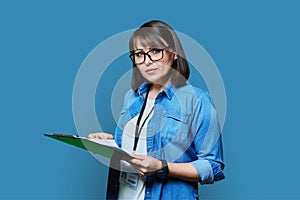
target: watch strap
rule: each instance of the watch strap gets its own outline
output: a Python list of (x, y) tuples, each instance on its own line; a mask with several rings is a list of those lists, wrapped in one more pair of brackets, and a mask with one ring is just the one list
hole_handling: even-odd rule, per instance
[(164, 170), (168, 173), (167, 174), (169, 173), (168, 164), (166, 160), (161, 160), (162, 165), (162, 169), (166, 169)]
[(162, 166), (162, 168), (157, 171), (155, 175), (158, 181), (163, 182), (161, 183), (166, 183), (168, 181), (168, 177), (169, 171), (168, 164), (166, 160), (161, 160)]

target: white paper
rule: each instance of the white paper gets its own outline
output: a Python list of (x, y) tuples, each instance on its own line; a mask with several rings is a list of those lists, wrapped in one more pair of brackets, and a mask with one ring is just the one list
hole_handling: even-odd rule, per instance
[(100, 144), (107, 146), (119, 148), (115, 141), (112, 139), (87, 139), (89, 140), (97, 143)]

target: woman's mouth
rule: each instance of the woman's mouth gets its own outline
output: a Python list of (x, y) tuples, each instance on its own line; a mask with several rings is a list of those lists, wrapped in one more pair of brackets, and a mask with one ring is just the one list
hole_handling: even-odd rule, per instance
[(145, 72), (150, 74), (155, 72), (158, 68), (148, 68), (148, 70), (147, 68)]

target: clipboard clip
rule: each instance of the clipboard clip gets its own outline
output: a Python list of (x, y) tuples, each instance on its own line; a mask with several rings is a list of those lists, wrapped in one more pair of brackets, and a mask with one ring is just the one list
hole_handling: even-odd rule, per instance
[(50, 136), (55, 136), (62, 137), (75, 138), (79, 138), (79, 136), (78, 135), (66, 134), (54, 133), (52, 134), (45, 134), (43, 135)]

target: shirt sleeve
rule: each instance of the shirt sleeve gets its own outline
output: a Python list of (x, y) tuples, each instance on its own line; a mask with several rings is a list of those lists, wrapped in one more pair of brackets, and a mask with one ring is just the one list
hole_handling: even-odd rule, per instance
[(121, 117), (122, 113), (126, 111), (127, 109), (128, 111), (129, 104), (130, 94), (131, 96), (132, 92), (130, 89), (129, 91), (127, 91), (124, 97), (123, 105), (119, 115), (119, 117), (116, 128), (115, 127), (114, 139), (118, 146), (121, 147), (121, 141), (123, 128), (122, 125), (122, 121)]
[(221, 133), (217, 116), (216, 111), (210, 100), (209, 95), (203, 92), (195, 102), (194, 106), (195, 110), (191, 130), (195, 133), (194, 144), (198, 159), (192, 162), (192, 163), (197, 170), (200, 177), (200, 184), (211, 184), (215, 181), (221, 180), (225, 178), (223, 171), (224, 167), (223, 156), (222, 140)]

